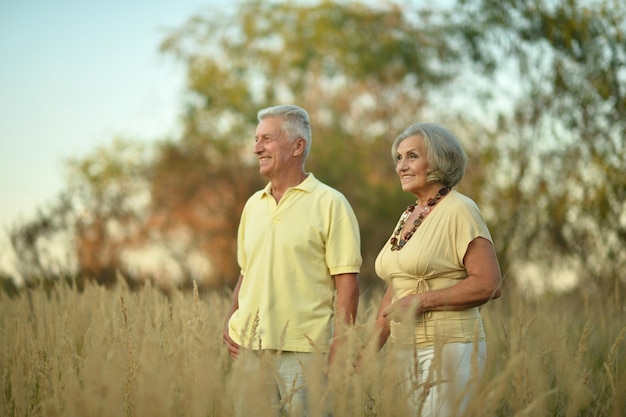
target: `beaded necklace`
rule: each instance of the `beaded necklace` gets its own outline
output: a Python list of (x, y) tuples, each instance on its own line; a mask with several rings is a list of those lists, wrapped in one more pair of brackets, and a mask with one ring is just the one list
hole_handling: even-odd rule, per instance
[(426, 205), (419, 207), (420, 212), (417, 218), (414, 220), (412, 229), (404, 234), (404, 235), (399, 241), (398, 239), (407, 219), (417, 206), (417, 200), (414, 204), (409, 205), (402, 215), (398, 226), (394, 232), (393, 236), (390, 241), (391, 245), (391, 250), (393, 251), (402, 249), (408, 240), (412, 237), (416, 230), (422, 223), (424, 219), (430, 212), (433, 206), (435, 206), (443, 197), (449, 193), (450, 189), (451, 188), (445, 187), (439, 190), (435, 197), (428, 200)]

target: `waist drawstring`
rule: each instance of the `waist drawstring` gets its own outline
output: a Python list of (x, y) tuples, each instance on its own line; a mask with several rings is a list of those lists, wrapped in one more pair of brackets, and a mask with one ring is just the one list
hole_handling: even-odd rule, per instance
[[(430, 288), (426, 279), (420, 276), (421, 277), (417, 277), (417, 282), (415, 288), (415, 294), (419, 294), (427, 292), (431, 289)], [(430, 319), (432, 316), (432, 311), (427, 311), (422, 313), (422, 323), (425, 337), (427, 334), (427, 327), (425, 321), (426, 319)]]

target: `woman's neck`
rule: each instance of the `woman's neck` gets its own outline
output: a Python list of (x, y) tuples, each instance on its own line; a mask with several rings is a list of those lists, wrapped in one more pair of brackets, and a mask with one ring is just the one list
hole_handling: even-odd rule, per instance
[(414, 193), (417, 200), (418, 205), (423, 206), (427, 204), (429, 200), (435, 198), (442, 188), (447, 188), (441, 183), (440, 182), (430, 184), (422, 190)]

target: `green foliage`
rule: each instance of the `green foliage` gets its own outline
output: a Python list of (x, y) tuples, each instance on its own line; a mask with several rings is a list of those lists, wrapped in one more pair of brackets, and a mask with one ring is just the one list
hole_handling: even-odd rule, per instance
[(196, 97), (189, 106), (186, 135), (180, 140), (183, 147), (193, 140), (207, 153), (223, 142), (238, 149), (240, 161), (232, 160), (231, 171), (246, 167), (244, 151), (250, 152), (256, 112), (261, 108), (283, 102), (294, 102), (307, 109), (313, 122), (313, 149), (306, 167), (319, 178), (342, 191), (354, 206), (361, 225), (366, 266), (362, 274), (365, 282), (376, 280), (370, 263), (387, 237), (399, 213), (411, 198), (400, 193), (389, 154), (390, 143), (401, 130), (421, 117), (428, 100), (428, 90), (451, 80), (458, 72), (459, 51), (445, 34), (446, 26), (429, 16), (433, 13), (425, 9), (420, 12), (393, 3), (379, 7), (370, 7), (357, 3), (322, 2), (312, 5), (260, 2), (244, 2), (234, 16), (210, 15), (197, 17), (164, 41), (162, 49), (189, 63), (189, 87)]
[(79, 274), (92, 277), (99, 282), (109, 283), (116, 280), (117, 271), (122, 268), (121, 259), (123, 249), (131, 247), (146, 234), (146, 207), (150, 197), (146, 193), (146, 186), (151, 173), (151, 160), (149, 152), (142, 144), (118, 138), (108, 147), (103, 147), (84, 157), (68, 161), (69, 179), (69, 191), (74, 207), (74, 218), (70, 227), (74, 234), (76, 255), (79, 266)]
[[(626, 284), (622, 271), (626, 263), (626, 220), (623, 215), (626, 210), (626, 178), (623, 174), (626, 163), (626, 78), (626, 44), (623, 39), (626, 22), (626, 11), (622, 3), (607, 1), (584, 2), (571, 0), (561, 2), (484, 0), (465, 4), (471, 24), (466, 36), (481, 51), (489, 51), (478, 58), (490, 64), (496, 55), (511, 68), (516, 68), (518, 93), (512, 115), (502, 119), (498, 127), (500, 166), (508, 171), (509, 178), (501, 181), (491, 193), (497, 200), (487, 204), (500, 205), (499, 218), (494, 222), (505, 226), (495, 234), (509, 241), (499, 248), (508, 259), (518, 258), (563, 269), (565, 265), (578, 271), (583, 282), (601, 291), (611, 291)], [(501, 38), (494, 46), (494, 37)], [(477, 28), (489, 28), (481, 33)]]
[[(162, 51), (187, 65), (188, 94), (180, 136), (146, 149), (120, 141), (70, 163), (69, 202), (62, 210), (51, 210), (14, 231), (14, 246), (25, 264), (44, 265), (37, 257), (42, 245), (23, 245), (55, 231), (68, 230), (75, 235), (78, 271), (111, 281), (119, 271), (131, 280), (157, 279), (173, 268), (184, 286), (195, 280), (212, 287), (233, 283), (236, 277), (235, 238), (239, 212), (248, 195), (264, 185), (251, 150), (258, 109), (288, 101), (308, 109), (313, 123), (313, 145), (306, 169), (345, 194), (354, 207), (361, 227), (364, 262), (362, 275), (364, 287), (378, 283), (371, 263), (411, 196), (401, 192), (388, 152), (393, 138), (411, 123), (425, 119), (445, 124), (461, 138), (471, 160), (460, 190), (477, 201), (491, 229), (505, 276), (525, 283), (523, 267), (531, 263), (548, 272), (566, 267), (578, 273), (579, 283), (603, 292), (624, 293), (626, 258), (626, 187), (624, 138), (626, 134), (626, 43), (624, 39), (626, 13), (621, 2), (568, 0), (563, 2), (479, 0), (419, 7), (409, 2), (364, 3), (323, 1), (316, 3), (245, 1), (232, 9), (195, 16), (163, 40)], [(130, 268), (126, 255), (129, 251), (160, 247), (158, 260), (171, 262), (147, 273)], [(197, 270), (193, 258), (207, 258), (211, 267)]]

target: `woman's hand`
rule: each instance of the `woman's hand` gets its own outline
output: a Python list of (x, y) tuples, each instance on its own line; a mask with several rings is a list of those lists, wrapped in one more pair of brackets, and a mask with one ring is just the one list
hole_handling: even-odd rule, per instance
[(383, 317), (390, 321), (404, 322), (405, 321), (413, 321), (415, 317), (423, 312), (422, 308), (422, 304), (418, 294), (412, 294), (402, 298), (391, 304), (383, 310)]

